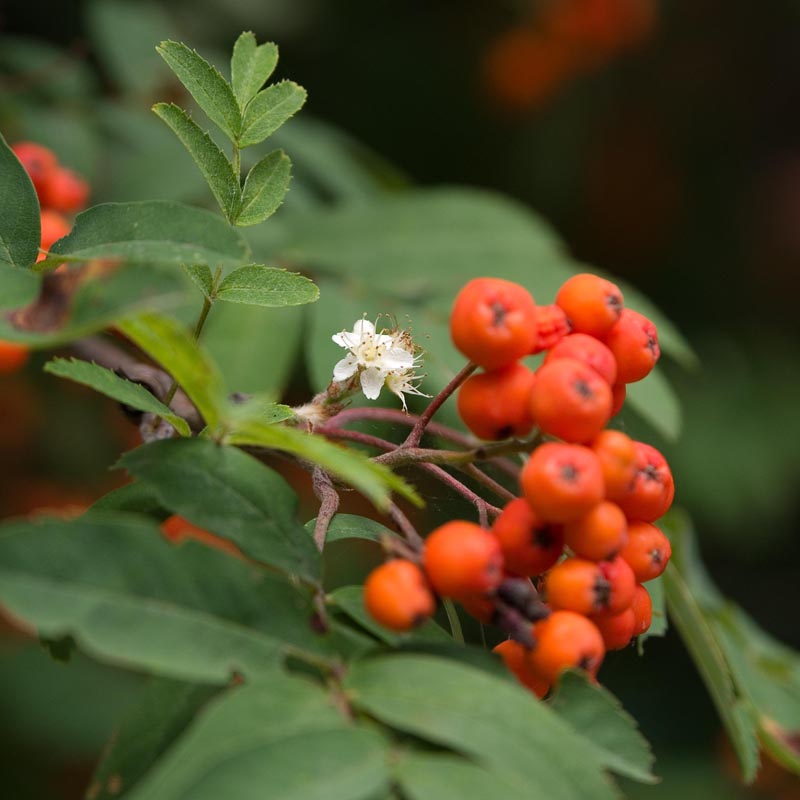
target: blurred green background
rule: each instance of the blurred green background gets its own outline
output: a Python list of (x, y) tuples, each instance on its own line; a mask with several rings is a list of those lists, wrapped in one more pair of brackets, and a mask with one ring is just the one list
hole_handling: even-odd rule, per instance
[[(623, 277), (651, 297), (690, 339), (702, 362), (695, 372), (665, 365), (683, 403), (683, 434), (676, 444), (645, 435), (665, 451), (677, 475), (678, 499), (695, 520), (710, 571), (722, 588), (774, 635), (800, 648), (800, 413), (800, 361), (797, 357), (800, 277), (800, 7), (796, 0), (532, 0), (384, 2), (304, 0), (6, 1), (0, 11), (0, 128), (10, 141), (27, 138), (52, 146), (63, 162), (89, 178), (95, 202), (159, 197), (205, 203), (204, 184), (180, 146), (148, 110), (154, 99), (170, 99), (177, 90), (153, 48), (164, 37), (188, 41), (213, 62), (224, 65), (232, 41), (244, 28), (281, 45), (280, 77), (289, 76), (309, 89), (309, 103), (279, 142), (296, 160), (296, 181), (285, 209), (359, 198), (357, 181), (340, 160), (343, 147), (386, 186), (464, 184), (498, 190), (527, 204), (553, 224), (577, 259)], [(0, 640), (0, 776), (12, 798), (78, 798), (120, 711), (134, 699), (138, 679), (79, 659), (68, 667), (51, 662), (39, 647), (9, 636)], [(0, 512), (4, 517), (44, 506), (84, 505), (115, 484), (106, 467), (135, 440), (134, 431), (108, 402), (38, 374), (38, 357), (22, 377), (0, 378)], [(632, 651), (612, 655), (602, 677), (638, 720), (656, 750), (661, 786), (629, 792), (659, 798), (800, 797), (798, 781), (771, 773), (748, 792), (739, 787), (710, 702), (679, 640), (650, 640), (643, 661)]]

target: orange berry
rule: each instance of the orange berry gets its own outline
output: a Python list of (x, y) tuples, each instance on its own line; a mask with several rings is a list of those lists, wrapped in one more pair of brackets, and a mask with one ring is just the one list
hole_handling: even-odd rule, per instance
[(548, 604), (554, 609), (567, 610), (586, 615), (595, 614), (607, 608), (607, 601), (609, 594), (609, 584), (597, 563), (582, 558), (568, 558), (552, 568), (546, 575), (544, 589)]
[(12, 149), (31, 179), (37, 194), (41, 197), (47, 183), (58, 168), (57, 157), (50, 149), (33, 142), (18, 142), (12, 146)]
[(364, 604), (371, 616), (383, 626), (395, 631), (406, 631), (414, 628), (434, 613), (436, 602), (421, 569), (409, 560), (397, 559), (386, 562), (371, 572), (364, 585)]
[(626, 492), (618, 497), (617, 502), (630, 520), (652, 522), (663, 516), (670, 507), (674, 498), (674, 482), (671, 472), (664, 456), (654, 448), (642, 442), (634, 442), (636, 453), (636, 469), (633, 479)]
[(660, 356), (660, 350), (656, 326), (649, 319), (630, 309), (625, 309), (616, 323), (607, 334), (605, 341), (617, 361), (617, 380), (622, 383), (632, 383), (642, 379), (651, 372)]
[(552, 348), (570, 333), (570, 325), (564, 312), (558, 305), (537, 306), (537, 334), (535, 347), (531, 353), (535, 354)]
[(664, 572), (671, 556), (671, 545), (669, 540), (659, 528), (647, 522), (632, 522), (629, 526), (629, 536), (628, 541), (620, 554), (631, 568), (638, 583), (642, 583), (656, 578)]
[(564, 525), (564, 538), (567, 545), (577, 556), (595, 561), (603, 561), (614, 557), (627, 542), (627, 521), (625, 515), (617, 505), (608, 501), (602, 501), (581, 517)]
[[(49, 250), (54, 243), (65, 236), (70, 232), (71, 227), (67, 220), (59, 213), (48, 209), (41, 210), (41, 230), (40, 247), (45, 250)], [(37, 259), (39, 261), (45, 259), (45, 254), (40, 253)]]
[(523, 576), (535, 576), (544, 573), (557, 562), (563, 551), (564, 539), (561, 527), (544, 522), (534, 511), (525, 498), (518, 498), (509, 502), (494, 522), (492, 533), (497, 537), (502, 550), (505, 567), (510, 573)]
[(573, 276), (562, 285), (556, 297), (556, 304), (562, 308), (570, 322), (573, 331), (601, 338), (607, 334), (620, 317), (623, 307), (623, 297), (619, 288), (611, 282), (593, 274), (584, 273)]
[(540, 699), (544, 697), (549, 689), (549, 684), (536, 675), (531, 669), (529, 661), (529, 650), (518, 642), (510, 639), (495, 646), (492, 651), (501, 656), (507, 668), (517, 679), (520, 683), (528, 688)]
[(471, 522), (457, 520), (446, 523), (433, 531), (425, 541), (424, 566), (430, 582), (437, 593), (445, 597), (458, 597), (485, 593), (495, 588), (503, 580), (503, 559), (499, 542), (491, 533)]
[(633, 440), (621, 431), (603, 430), (589, 445), (599, 458), (604, 478), (606, 498), (615, 500), (628, 492), (632, 484), (636, 471), (636, 448)]
[(612, 386), (612, 405), (611, 416), (614, 417), (621, 411), (624, 405), (627, 393), (626, 384), (622, 383), (617, 383)]
[(519, 284), (496, 278), (477, 278), (468, 282), (457, 295), (450, 318), (451, 335), (455, 345), (467, 358), (488, 370), (506, 366), (534, 350), (536, 334), (536, 306), (530, 293)]
[(554, 612), (547, 618), (535, 624), (534, 633), (536, 644), (529, 657), (530, 666), (537, 676), (551, 685), (557, 681), (560, 673), (564, 670), (577, 667), (586, 670), (592, 677), (596, 676), (605, 654), (605, 648), (602, 637), (596, 626), (584, 616), (570, 611), (559, 610)]
[(610, 418), (612, 401), (610, 385), (590, 367), (574, 359), (562, 358), (545, 364), (536, 372), (530, 399), (530, 405), (534, 422), (543, 432), (571, 442), (585, 442), (597, 435)]
[(74, 172), (68, 169), (59, 167), (52, 173), (44, 185), (42, 195), (42, 204), (61, 212), (72, 213), (82, 210), (86, 206), (89, 195), (89, 188), (87, 182)]
[(535, 374), (519, 362), (497, 370), (470, 376), (460, 388), (457, 397), (457, 408), (462, 420), (472, 432), (481, 439), (496, 440), (516, 436), (524, 436), (529, 433), (533, 425), (530, 407), (530, 397)]
[(556, 443), (551, 442), (541, 445), (534, 451), (522, 470), (521, 482), (525, 498), (544, 521), (565, 523), (579, 518), (602, 500), (604, 491), (602, 471), (599, 459), (589, 448), (579, 445)]
[(608, 594), (604, 609), (613, 614), (620, 613), (631, 605), (635, 591), (636, 581), (633, 571), (627, 563), (619, 555), (612, 559), (598, 563), (604, 577), (608, 583)]
[(241, 558), (242, 554), (238, 547), (230, 541), (209, 532), (193, 524), (186, 519), (178, 515), (173, 515), (162, 522), (161, 527), (162, 534), (174, 544), (179, 544), (187, 540), (194, 540), (213, 548)]
[(462, 596), (458, 598), (459, 602), (468, 613), (483, 624), (491, 624), (495, 621), (496, 609), (495, 603), (492, 598), (482, 594)]
[(592, 621), (597, 627), (602, 637), (606, 650), (620, 650), (628, 646), (633, 638), (636, 620), (634, 612), (630, 606), (619, 614), (603, 613), (591, 617)]
[(22, 368), (29, 359), (30, 349), (27, 345), (3, 340), (0, 340), (0, 375), (12, 374)]
[(651, 624), (652, 618), (652, 602), (650, 596), (645, 587), (637, 585), (631, 607), (635, 619), (633, 636), (639, 636), (648, 630)]
[(565, 337), (552, 348), (545, 359), (545, 364), (561, 358), (571, 358), (581, 362), (592, 368), (610, 385), (615, 384), (617, 373), (617, 367), (615, 359), (609, 348), (599, 340), (587, 334), (579, 333), (573, 333)]

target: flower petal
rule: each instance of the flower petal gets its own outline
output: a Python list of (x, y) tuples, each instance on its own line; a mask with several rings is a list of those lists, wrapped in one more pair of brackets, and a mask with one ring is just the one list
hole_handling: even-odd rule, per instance
[(362, 389), (365, 396), (369, 399), (373, 400), (378, 398), (386, 377), (385, 373), (374, 367), (369, 367), (361, 373), (360, 380)]
[(381, 360), (381, 367), (385, 370), (405, 370), (414, 367), (414, 356), (407, 351), (399, 348), (392, 348), (385, 354)]
[(357, 360), (350, 354), (335, 364), (333, 372), (333, 379), (336, 381), (343, 381), (348, 379), (356, 373), (357, 369)]
[(375, 333), (375, 326), (371, 321), (362, 318), (362, 319), (356, 321), (353, 328), (353, 334), (360, 338), (366, 335), (371, 335)]

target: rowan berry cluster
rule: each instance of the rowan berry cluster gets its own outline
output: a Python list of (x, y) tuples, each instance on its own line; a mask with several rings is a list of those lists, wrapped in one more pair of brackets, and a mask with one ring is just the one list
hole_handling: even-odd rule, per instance
[[(33, 142), (19, 142), (11, 146), (13, 151), (28, 174), (39, 198), (41, 230), (40, 248), (46, 251), (59, 239), (67, 235), (73, 227), (67, 216), (82, 210), (88, 201), (89, 189), (87, 182), (74, 172), (60, 165), (56, 156), (50, 149)], [(9, 374), (17, 371), (28, 361), (29, 349), (26, 345), (0, 340), (0, 374)], [(44, 260), (45, 254), (41, 252), (36, 261)]]
[[(495, 278), (472, 279), (458, 294), (451, 315), (451, 337), (460, 351), (484, 371), (466, 378), (456, 400), (462, 420), (480, 439), (495, 440), (525, 436), (539, 430), (520, 474), (521, 496), (508, 503), (489, 529), (468, 521), (450, 521), (428, 535), (418, 561), (398, 559), (387, 562), (369, 575), (365, 587), (365, 606), (376, 620), (394, 630), (408, 630), (435, 612), (436, 596), (454, 599), (481, 622), (501, 626), (511, 637), (495, 648), (518, 679), (542, 697), (564, 669), (578, 667), (595, 677), (607, 650), (623, 648), (650, 626), (652, 609), (649, 594), (642, 584), (661, 575), (671, 555), (670, 541), (653, 523), (665, 514), (673, 501), (674, 483), (668, 463), (656, 449), (605, 426), (623, 405), (626, 384), (643, 379), (653, 368), (660, 354), (654, 323), (624, 305), (619, 287), (595, 275), (583, 274), (571, 278), (559, 289), (554, 306), (538, 306), (523, 286)], [(535, 373), (520, 360), (538, 352), (545, 356)]]

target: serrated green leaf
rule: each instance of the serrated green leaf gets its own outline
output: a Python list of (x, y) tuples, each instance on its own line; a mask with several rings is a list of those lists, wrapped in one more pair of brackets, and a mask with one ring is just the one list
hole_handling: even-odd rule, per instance
[(269, 397), (256, 395), (245, 399), (230, 402), (225, 413), (226, 420), (234, 427), (244, 422), (252, 420), (261, 423), (270, 425), (292, 419), (296, 416), (295, 411), (289, 406), (275, 402)]
[(0, 184), (3, 188), (0, 200), (0, 267), (28, 268), (36, 261), (40, 240), (40, 212), (38, 200), (35, 190), (27, 173), (6, 141), (0, 133)]
[(206, 298), (210, 300), (213, 288), (213, 277), (210, 268), (207, 264), (183, 264), (182, 268), (190, 279), (201, 291)]
[(409, 753), (401, 757), (393, 771), (403, 791), (403, 797), (409, 800), (485, 800), (495, 796), (507, 800), (531, 800), (531, 790), (524, 781), (506, 771), (477, 764), (464, 758), (446, 754)]
[(361, 492), (379, 508), (385, 508), (389, 502), (391, 490), (420, 506), (423, 501), (411, 486), (385, 466), (376, 463), (361, 453), (329, 441), (322, 437), (293, 428), (277, 425), (267, 425), (253, 421), (242, 425), (227, 437), (232, 444), (260, 446), (292, 453), (316, 464)]
[(43, 518), (0, 525), (0, 603), (18, 618), (36, 627), (41, 636), (56, 638), (71, 634), (84, 652), (112, 663), (189, 681), (227, 684), (235, 671), (251, 677), (273, 670), (288, 651), (318, 661), (331, 649), (329, 638), (312, 633), (309, 623), (311, 602), (288, 582), (207, 546), (189, 543), (176, 547), (165, 541), (156, 522), (136, 515), (90, 512), (73, 521)]
[(297, 497), (281, 476), (251, 456), (235, 448), (218, 445), (206, 439), (185, 440), (165, 440), (140, 447), (123, 455), (118, 465), (152, 488), (163, 507), (184, 517), (194, 524), (234, 543), (249, 557), (274, 566), (288, 573), (316, 581), (319, 574), (319, 555), (312, 539), (295, 518)]
[(94, 800), (112, 800), (119, 795), (120, 786), (128, 792), (179, 738), (202, 708), (220, 691), (218, 687), (155, 677), (151, 677), (122, 721), (94, 773), (86, 793)]
[(140, 411), (156, 414), (167, 421), (183, 436), (191, 436), (191, 431), (186, 421), (175, 414), (141, 385), (125, 379), (108, 369), (93, 363), (74, 359), (57, 358), (45, 365), (44, 370), (53, 375), (71, 380), (91, 388), (123, 404)]
[(568, 671), (561, 676), (556, 693), (550, 702), (550, 707), (590, 742), (602, 764), (607, 768), (618, 774), (643, 783), (654, 783), (658, 780), (652, 773), (654, 758), (649, 744), (640, 732), (635, 720), (625, 711), (617, 698), (599, 684), (591, 683), (583, 673)]
[(302, 275), (277, 268), (254, 264), (244, 266), (228, 274), (219, 285), (216, 294), (218, 300), (229, 302), (270, 307), (301, 305), (313, 302), (319, 298), (319, 290), (311, 280)]
[(434, 620), (428, 620), (412, 632), (405, 634), (393, 633), (376, 622), (368, 612), (364, 606), (362, 586), (346, 586), (335, 589), (328, 596), (328, 601), (334, 608), (338, 608), (354, 621), (381, 641), (393, 646), (399, 646), (414, 640), (421, 640), (433, 642), (452, 642), (452, 637), (440, 626)]
[(157, 103), (152, 109), (173, 131), (180, 140), (199, 168), (226, 218), (231, 222), (237, 216), (241, 195), (239, 177), (235, 172), (233, 166), (210, 136), (200, 128), (186, 112), (175, 104)]
[(401, 654), (381, 657), (355, 663), (344, 681), (354, 706), (386, 724), (440, 746), (445, 746), (469, 756), (480, 765), (501, 771), (519, 785), (526, 786), (530, 796), (557, 800), (616, 797), (590, 744), (542, 703), (521, 687), (468, 666), (437, 657)]
[(249, 249), (241, 235), (216, 214), (206, 210), (167, 201), (144, 201), (128, 203), (108, 203), (93, 207), (77, 216), (72, 231), (53, 246), (50, 257), (38, 266), (51, 266), (65, 260), (84, 261), (96, 258), (116, 258), (129, 262), (157, 265), (207, 264), (213, 266), (237, 266), (248, 259)]
[(733, 681), (729, 665), (714, 632), (683, 577), (674, 563), (670, 563), (663, 576), (668, 611), (673, 625), (680, 635), (704, 682), (738, 757), (744, 779), (749, 782), (755, 778), (759, 764), (759, 752), (756, 714), (750, 703), (738, 693)]
[(278, 62), (278, 49), (276, 45), (270, 42), (258, 46), (253, 32), (248, 31), (241, 34), (234, 45), (231, 63), (231, 82), (235, 96), (242, 110), (261, 88), (273, 72)]
[(162, 506), (156, 492), (149, 484), (133, 481), (110, 492), (97, 500), (89, 509), (93, 511), (128, 512), (146, 515), (162, 521), (171, 514)]
[(216, 366), (182, 326), (172, 319), (154, 314), (143, 314), (123, 321), (118, 325), (121, 331), (168, 372), (183, 390), (199, 411), (208, 426), (216, 427), (220, 420), (220, 414), (226, 403), (226, 394), (223, 380)]
[(633, 408), (640, 416), (667, 439), (673, 442), (679, 438), (682, 425), (682, 418), (680, 402), (674, 388), (665, 378), (660, 368), (656, 368), (645, 379), (627, 385), (626, 404)]
[(233, 221), (239, 226), (248, 226), (258, 224), (270, 217), (281, 205), (287, 192), (291, 178), (291, 162), (288, 156), (280, 149), (269, 154), (254, 165), (248, 174), (243, 188), (240, 208)]
[(242, 119), (236, 99), (231, 88), (219, 72), (196, 52), (182, 43), (171, 41), (164, 41), (159, 44), (156, 49), (208, 117), (223, 130), (233, 142), (237, 139), (241, 129)]
[(247, 106), (242, 123), (240, 144), (243, 148), (260, 143), (267, 138), (303, 107), (307, 96), (305, 89), (291, 81), (282, 81), (259, 92)]

